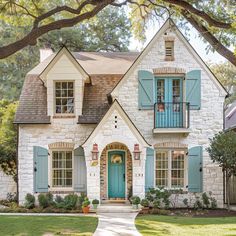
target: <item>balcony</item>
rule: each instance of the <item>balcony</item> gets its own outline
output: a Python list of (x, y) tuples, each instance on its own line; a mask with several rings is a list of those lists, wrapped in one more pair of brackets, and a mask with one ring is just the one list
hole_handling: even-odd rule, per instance
[(177, 102), (173, 103), (169, 102), (162, 102), (158, 103), (154, 103), (154, 126), (153, 133), (181, 133), (186, 135), (190, 132), (189, 127), (189, 103), (183, 102)]

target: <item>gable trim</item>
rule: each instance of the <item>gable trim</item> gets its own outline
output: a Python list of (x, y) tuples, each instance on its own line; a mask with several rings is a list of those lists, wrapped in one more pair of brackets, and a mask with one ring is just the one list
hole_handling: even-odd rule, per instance
[(131, 131), (140, 143), (144, 146), (151, 146), (145, 139), (141, 133), (138, 129), (125, 111), (122, 107), (120, 103), (115, 99), (112, 104), (108, 111), (105, 114), (98, 124), (85, 141), (81, 145), (82, 147), (93, 137), (98, 133), (101, 127), (110, 116), (110, 115), (115, 109), (119, 112), (123, 119), (126, 124), (127, 124)]
[(69, 60), (74, 64), (77, 69), (82, 75), (85, 79), (89, 79), (89, 83), (90, 81), (90, 77), (89, 75), (81, 65), (76, 59), (66, 46), (63, 46), (56, 54), (44, 69), (39, 75), (39, 77), (44, 83), (44, 85), (46, 81), (44, 77), (51, 69), (61, 57), (64, 54), (66, 54)]
[(216, 77), (213, 73), (200, 56), (193, 47), (187, 40), (183, 34), (181, 32), (173, 21), (169, 17), (162, 26), (147, 45), (133, 63), (123, 76), (121, 79), (113, 89), (111, 92), (111, 96), (116, 94), (116, 90), (118, 90), (124, 82), (133, 71), (138, 64), (148, 52), (149, 52), (153, 45), (159, 37), (164, 31), (168, 29), (168, 27), (172, 25), (176, 29), (176, 33), (180, 40), (183, 42), (187, 49), (205, 70), (209, 76), (220, 90), (222, 91), (224, 95), (227, 95), (228, 93), (222, 84)]

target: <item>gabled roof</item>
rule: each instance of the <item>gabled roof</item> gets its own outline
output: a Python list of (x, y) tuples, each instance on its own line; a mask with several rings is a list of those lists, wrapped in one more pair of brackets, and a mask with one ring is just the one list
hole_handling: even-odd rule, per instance
[(85, 80), (89, 79), (89, 75), (80, 64), (72, 54), (66, 47), (62, 47), (58, 52), (51, 60), (46, 66), (43, 70), (39, 75), (40, 79), (45, 82), (46, 80), (46, 75), (56, 63), (62, 56), (62, 55), (66, 55), (69, 59), (74, 65), (82, 75), (84, 79)]
[(114, 110), (118, 111), (118, 112), (121, 116), (130, 129), (133, 134), (139, 142), (141, 144), (145, 147), (151, 146), (145, 139), (132, 121), (122, 107), (119, 102), (115, 99), (112, 104), (108, 111), (105, 114), (99, 123), (92, 132), (89, 136), (81, 146), (85, 146), (90, 140), (94, 138), (101, 129), (102, 126), (107, 120), (111, 115)]
[(170, 27), (174, 27), (176, 30), (176, 34), (179, 38), (181, 40), (192, 55), (199, 63), (204, 69), (207, 73), (209, 77), (216, 85), (223, 94), (226, 95), (227, 93), (226, 89), (224, 87), (216, 77), (196, 51), (181, 32), (172, 20), (170, 18), (165, 21), (165, 22), (159, 30), (145, 48), (136, 59), (124, 75), (120, 81), (113, 89), (111, 93), (112, 96), (116, 94), (116, 93), (122, 85), (128, 78), (137, 66), (152, 48), (161, 35), (163, 35), (166, 30)]

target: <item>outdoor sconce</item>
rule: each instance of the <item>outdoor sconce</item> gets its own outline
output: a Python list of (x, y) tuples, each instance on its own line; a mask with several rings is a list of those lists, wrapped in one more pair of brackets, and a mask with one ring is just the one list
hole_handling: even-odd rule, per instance
[(139, 144), (134, 144), (134, 153), (133, 151), (134, 156), (134, 160), (140, 160), (140, 158), (141, 152), (139, 148)]
[(92, 152), (92, 160), (98, 160), (98, 155), (99, 153), (98, 148), (98, 144), (94, 143), (96, 144), (93, 144), (93, 148), (91, 152)]

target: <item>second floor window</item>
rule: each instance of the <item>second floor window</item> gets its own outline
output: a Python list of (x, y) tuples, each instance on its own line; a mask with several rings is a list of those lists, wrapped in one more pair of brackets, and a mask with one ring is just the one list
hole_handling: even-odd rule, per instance
[(55, 113), (58, 114), (66, 114), (68, 113), (73, 114), (74, 112), (74, 82), (68, 81), (62, 82), (55, 82)]

